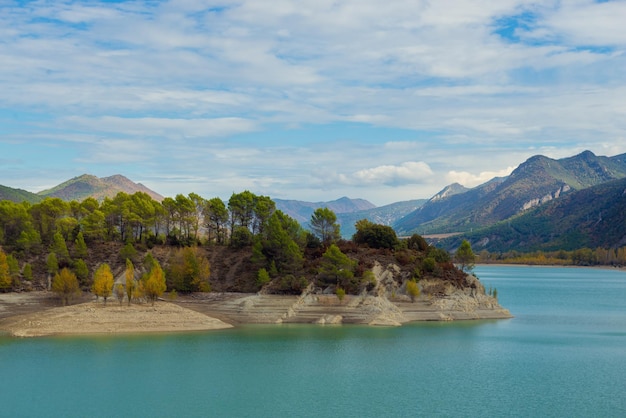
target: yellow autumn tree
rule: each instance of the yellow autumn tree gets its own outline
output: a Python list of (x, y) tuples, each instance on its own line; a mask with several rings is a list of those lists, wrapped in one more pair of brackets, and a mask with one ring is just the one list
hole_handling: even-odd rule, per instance
[(156, 263), (149, 272), (145, 281), (143, 284), (143, 290), (146, 296), (150, 301), (153, 306), (158, 297), (162, 296), (166, 289), (166, 284), (164, 272), (158, 263)]
[(11, 289), (12, 283), (12, 279), (10, 273), (6, 255), (0, 247), (0, 292), (5, 292)]
[(95, 272), (93, 280), (92, 291), (96, 296), (100, 296), (104, 299), (104, 303), (106, 306), (107, 298), (112, 295), (114, 283), (114, 278), (110, 268), (108, 264), (102, 263)]
[(131, 260), (127, 258), (126, 261), (125, 280), (126, 288), (126, 292), (128, 300), (128, 304), (130, 307), (131, 301), (133, 296), (135, 296), (137, 285), (136, 287), (135, 279), (134, 266)]
[(75, 274), (66, 268), (64, 268), (55, 275), (52, 281), (52, 290), (60, 296), (64, 306), (68, 304), (73, 297), (80, 294), (80, 289), (78, 280)]

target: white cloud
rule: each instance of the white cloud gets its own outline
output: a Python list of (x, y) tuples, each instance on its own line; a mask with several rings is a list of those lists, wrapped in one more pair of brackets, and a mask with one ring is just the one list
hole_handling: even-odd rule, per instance
[(361, 170), (348, 174), (338, 174), (334, 179), (340, 183), (363, 187), (374, 185), (386, 185), (393, 186), (409, 184), (418, 184), (424, 182), (433, 176), (433, 172), (429, 165), (423, 162), (413, 162), (412, 161), (402, 163), (398, 165), (383, 165)]
[(452, 170), (447, 173), (446, 178), (449, 184), (453, 183), (457, 183), (470, 188), (480, 185), (496, 177), (504, 177), (509, 175), (516, 167), (506, 167), (508, 168), (497, 171), (483, 171), (478, 174), (474, 174), (467, 172), (459, 172)]
[[(610, 155), (624, 151), (626, 125), (626, 59), (625, 2), (506, 0), (422, 0), (381, 3), (373, 0), (277, 0), (269, 4), (257, 1), (175, 0), (159, 2), (5, 2), (0, 5), (0, 121), (10, 121), (11, 131), (0, 139), (0, 152), (11, 156), (22, 143), (38, 141), (61, 147), (71, 142), (78, 150), (74, 161), (124, 165), (157, 178), (164, 170), (194, 181), (172, 183), (172, 189), (182, 184), (234, 191), (241, 187), (257, 187), (269, 195), (349, 193), (351, 187), (367, 186), (367, 192), (388, 200), (428, 196), (453, 179), (473, 185), (498, 172), (497, 166), (512, 165), (534, 152), (552, 152), (554, 156), (585, 149)], [(343, 132), (345, 124), (379, 128), (381, 133)], [(511, 37), (498, 32), (511, 20)], [(43, 160), (28, 164), (50, 168), (50, 162)], [(401, 135), (387, 135), (395, 129), (407, 130)], [(312, 179), (309, 172), (331, 181)], [(117, 150), (119, 155), (107, 155), (106, 151)], [(328, 124), (326, 132), (315, 127)]]

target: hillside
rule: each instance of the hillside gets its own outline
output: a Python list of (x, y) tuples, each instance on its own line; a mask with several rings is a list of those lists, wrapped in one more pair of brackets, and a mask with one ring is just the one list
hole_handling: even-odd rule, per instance
[(81, 201), (89, 197), (102, 201), (106, 197), (113, 198), (117, 193), (122, 192), (129, 194), (140, 192), (146, 193), (155, 200), (159, 201), (163, 201), (163, 196), (151, 190), (140, 183), (135, 183), (121, 175), (114, 175), (109, 177), (99, 178), (90, 174), (86, 174), (73, 178), (50, 189), (39, 192), (37, 195), (41, 197), (56, 197), (66, 201)]
[(12, 188), (5, 186), (0, 185), (0, 200), (7, 200), (12, 201), (18, 203), (25, 201), (31, 203), (36, 203), (42, 200), (42, 198), (36, 194), (29, 192), (25, 190)]
[(447, 248), (455, 248), (463, 237), (469, 239), (476, 251), (485, 249), (491, 252), (502, 252), (514, 249), (521, 252), (539, 250), (572, 250), (585, 247), (592, 248), (618, 248), (626, 245), (626, 178), (604, 183), (568, 194), (512, 219), (487, 228), (441, 242)]
[(536, 155), (523, 163), (506, 178), (498, 178), (472, 189), (445, 194), (445, 189), (417, 210), (396, 222), (393, 226), (400, 234), (421, 233), (438, 233), (467, 231), (492, 225), (559, 198), (573, 191), (580, 190), (609, 181), (626, 177), (626, 154), (612, 157), (598, 157), (588, 150), (576, 156), (558, 160)]

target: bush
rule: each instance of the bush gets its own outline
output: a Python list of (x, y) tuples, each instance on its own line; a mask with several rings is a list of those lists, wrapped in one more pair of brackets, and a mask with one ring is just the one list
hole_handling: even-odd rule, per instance
[(418, 285), (415, 281), (411, 280), (406, 283), (406, 291), (410, 298), (413, 303), (420, 294), (420, 290)]

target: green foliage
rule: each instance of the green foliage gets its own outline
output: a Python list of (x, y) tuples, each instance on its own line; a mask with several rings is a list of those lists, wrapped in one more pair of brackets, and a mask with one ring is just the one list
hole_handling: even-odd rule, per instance
[(137, 251), (134, 247), (132, 243), (128, 242), (123, 247), (119, 252), (119, 256), (121, 260), (125, 260), (124, 261), (128, 259), (133, 260), (137, 257)]
[(66, 264), (70, 262), (70, 258), (68, 249), (65, 240), (63, 236), (60, 232), (56, 232), (53, 236), (53, 241), (50, 247), (50, 251), (56, 255), (60, 264)]
[(304, 242), (304, 234), (298, 223), (294, 220), (280, 211), (275, 211), (269, 219), (263, 235), (258, 238), (255, 247), (255, 253), (265, 259), (270, 265), (273, 263), (277, 273), (295, 273), (302, 267), (303, 261), (303, 252), (299, 242)]
[(9, 270), (9, 274), (14, 282), (15, 282), (19, 281), (20, 275), (20, 269), (18, 260), (12, 255), (10, 254), (11, 255), (7, 255), (6, 259), (8, 266)]
[(158, 262), (151, 252), (148, 252), (144, 257), (143, 262), (142, 262), (145, 269), (149, 271), (150, 270), (156, 265), (158, 264)]
[(221, 199), (216, 197), (207, 201), (206, 202), (203, 209), (204, 223), (208, 233), (208, 241), (211, 242), (215, 240), (218, 244), (224, 244), (226, 235), (226, 227), (229, 218), (228, 211), (225, 204)]
[(346, 292), (343, 288), (339, 287), (337, 287), (335, 292), (338, 299), (341, 303), (344, 299), (346, 294)]
[(75, 257), (82, 258), (86, 258), (88, 255), (88, 249), (82, 232), (79, 232), (74, 242), (74, 246), (73, 251)]
[(442, 263), (449, 262), (451, 259), (450, 254), (446, 251), (440, 248), (434, 247), (430, 247), (428, 254), (428, 258), (429, 257), (433, 259), (438, 263)]
[(337, 222), (337, 216), (330, 208), (317, 208), (312, 215), (310, 223), (312, 231), (315, 235), (325, 246), (335, 242), (340, 239), (340, 226)]
[(29, 281), (29, 282), (33, 280), (33, 274), (32, 265), (29, 263), (25, 263), (23, 267), (22, 274), (25, 280)]
[(475, 263), (475, 255), (471, 247), (471, 245), (468, 240), (463, 240), (461, 244), (457, 250), (455, 254), (455, 258), (456, 262), (460, 265), (461, 270), (465, 272), (470, 272), (473, 270)]
[(422, 260), (421, 265), (422, 270), (426, 272), (430, 273), (434, 272), (437, 265), (437, 261), (432, 257), (426, 257), (426, 258)]
[(375, 224), (366, 219), (362, 219), (355, 224), (356, 232), (353, 236), (352, 239), (355, 243), (368, 245), (371, 248), (383, 248), (392, 249), (399, 245), (399, 241), (395, 232), (390, 226)]
[(198, 247), (185, 247), (175, 251), (170, 258), (167, 273), (169, 288), (183, 293), (194, 292), (206, 292), (210, 291), (209, 279), (210, 275), (210, 268), (209, 261), (199, 253)]
[(52, 275), (55, 275), (59, 270), (59, 263), (56, 255), (54, 252), (50, 252), (52, 253), (49, 253), (46, 259), (47, 272)]
[(260, 268), (257, 274), (257, 285), (259, 285), (259, 287), (262, 287), (271, 281), (270, 276), (268, 272), (265, 268)]
[(279, 293), (290, 294), (301, 294), (304, 289), (308, 286), (308, 280), (304, 277), (297, 277), (292, 274), (287, 274), (279, 279), (277, 282), (276, 289)]
[(323, 255), (318, 272), (322, 283), (327, 284), (333, 283), (334, 284), (345, 289), (353, 286), (352, 280), (354, 277), (354, 269), (356, 266), (356, 262), (343, 253), (335, 244), (331, 244)]
[(376, 285), (376, 279), (374, 273), (370, 270), (364, 270), (362, 278), (362, 282), (365, 286), (367, 291), (369, 291), (373, 289)]
[(80, 285), (84, 286), (88, 285), (89, 274), (89, 270), (86, 262), (82, 259), (78, 259), (73, 262), (73, 270), (76, 275)]
[(64, 268), (55, 275), (52, 281), (52, 291), (58, 294), (62, 300), (64, 306), (70, 303), (74, 297), (80, 294), (80, 287), (76, 275), (66, 268)]
[(230, 242), (231, 247), (239, 249), (244, 248), (251, 245), (253, 241), (253, 236), (251, 232), (247, 227), (239, 226), (234, 229), (232, 233), (231, 240), (231, 244)]
[(427, 251), (429, 247), (428, 243), (427, 242), (422, 236), (417, 234), (413, 234), (410, 238), (407, 239), (407, 248), (409, 249), (421, 251)]

